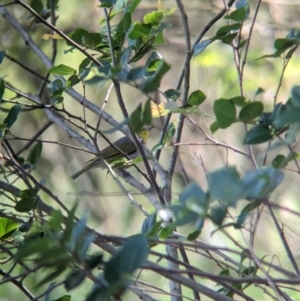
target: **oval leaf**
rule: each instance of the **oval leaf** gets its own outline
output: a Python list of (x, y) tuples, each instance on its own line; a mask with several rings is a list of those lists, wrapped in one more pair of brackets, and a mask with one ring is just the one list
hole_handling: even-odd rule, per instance
[(224, 129), (225, 128), (229, 127), (236, 119), (236, 108), (234, 104), (230, 101), (226, 99), (219, 99), (215, 101), (214, 106), (214, 110), (219, 127)]
[(244, 139), (243, 144), (258, 144), (266, 142), (272, 139), (273, 137), (271, 131), (268, 126), (261, 125), (257, 125), (248, 131)]
[(54, 74), (64, 76), (68, 75), (72, 75), (76, 73), (76, 70), (70, 67), (63, 64), (61, 64), (57, 66), (50, 69), (48, 72)]
[(263, 105), (261, 102), (255, 101), (257, 102), (252, 102), (245, 105), (242, 109), (239, 114), (239, 119), (244, 122), (250, 122), (261, 115), (263, 111)]
[(197, 90), (193, 92), (192, 92), (189, 97), (188, 100), (188, 104), (192, 106), (198, 106), (203, 103), (206, 98), (206, 96), (201, 90)]

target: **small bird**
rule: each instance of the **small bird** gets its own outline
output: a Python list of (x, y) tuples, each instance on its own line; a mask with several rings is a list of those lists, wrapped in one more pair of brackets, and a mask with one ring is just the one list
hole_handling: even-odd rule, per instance
[[(100, 153), (100, 156), (97, 156), (87, 162), (86, 166), (74, 174), (72, 175), (72, 179), (75, 179), (83, 173), (91, 169), (96, 168), (100, 168), (102, 169), (106, 167), (105, 163), (104, 163), (103, 159), (114, 168), (125, 168), (128, 163), (128, 159), (133, 159), (138, 157), (139, 153), (136, 146), (132, 140), (125, 136), (119, 139), (112, 143), (115, 147), (110, 145), (102, 150)], [(142, 143), (145, 144), (147, 143), (149, 136), (149, 132), (154, 126), (147, 126), (142, 129), (137, 135), (141, 140)], [(121, 150), (122, 152), (118, 151)]]

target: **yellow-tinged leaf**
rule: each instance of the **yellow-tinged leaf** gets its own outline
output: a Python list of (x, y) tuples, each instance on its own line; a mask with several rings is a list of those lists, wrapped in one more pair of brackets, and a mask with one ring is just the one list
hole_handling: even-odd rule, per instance
[(61, 36), (56, 33), (52, 34), (44, 34), (43, 37), (44, 40), (53, 39), (57, 39), (55, 40), (62, 39), (63, 39)]
[(161, 0), (158, 0), (158, 2), (157, 7), (158, 11), (164, 11), (164, 7)]
[(166, 110), (163, 103), (157, 104), (152, 101), (150, 103), (151, 107), (151, 111), (152, 115), (153, 118), (157, 118), (161, 116), (164, 116), (172, 112), (170, 110)]

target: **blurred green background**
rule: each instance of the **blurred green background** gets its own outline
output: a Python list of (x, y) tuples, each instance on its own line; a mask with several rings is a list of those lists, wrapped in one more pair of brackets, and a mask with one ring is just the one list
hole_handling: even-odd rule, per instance
[[(44, 143), (42, 157), (37, 168), (33, 173), (39, 180), (46, 179), (46, 184), (69, 208), (78, 202), (78, 215), (87, 210), (90, 214), (90, 225), (101, 233), (127, 236), (138, 232), (144, 218), (143, 214), (130, 204), (109, 175), (103, 170), (90, 171), (74, 181), (70, 177), (92, 157), (86, 153), (51, 143)], [(283, 63), (281, 59), (264, 59), (256, 61), (260, 56), (274, 52), (273, 45), (275, 38), (285, 37), (289, 30), (299, 25), (300, 2), (291, 0), (266, 0), (262, 2), (251, 40), (244, 78), (245, 97), (252, 100), (256, 91), (260, 87), (266, 91), (256, 99), (262, 100), (267, 111), (272, 110), (275, 92), (278, 85)], [(212, 106), (215, 99), (223, 97), (232, 97), (240, 95), (237, 73), (231, 48), (216, 41), (191, 62), (192, 67), (190, 92), (200, 88), (207, 96), (207, 100), (200, 108), (201, 114), (190, 116), (210, 135), (209, 125), (214, 122)], [(241, 173), (252, 168), (250, 162), (237, 153), (213, 146), (203, 146), (183, 145), (180, 149), (180, 159), (177, 165), (173, 183), (173, 193), (175, 202), (182, 188), (186, 185), (183, 175), (182, 166), (186, 169), (189, 179), (198, 183), (205, 189), (207, 185), (205, 170), (209, 172), (228, 165), (235, 165)], [(99, 22), (103, 15), (97, 1), (85, 1), (74, 0), (70, 1), (60, 1), (57, 26), (67, 34), (79, 26), (95, 32), (100, 31)], [(166, 20), (173, 24), (165, 33), (166, 44), (157, 49), (172, 67), (163, 80), (161, 87), (163, 91), (175, 87), (184, 61), (184, 34), (179, 12), (177, 11)], [(46, 74), (47, 69), (12, 28), (0, 17), (0, 48), (40, 74)], [(260, 256), (268, 255), (281, 264), (287, 265), (286, 255), (269, 216), (266, 213), (260, 221), (255, 243)], [(195, 1), (189, 0), (184, 2), (193, 39), (212, 17), (222, 9), (224, 1)], [(25, 92), (35, 94), (40, 84), (40, 80), (5, 58), (0, 67), (0, 77), (5, 77), (5, 81)], [(42, 35), (51, 33), (42, 24), (32, 25), (27, 12), (17, 5), (6, 7), (30, 34), (34, 41), (51, 58), (51, 40), (44, 40)], [(284, 182), (272, 197), (272, 201), (295, 210), (299, 210), (298, 197), (300, 190), (297, 184), (299, 175), (286, 170)], [(16, 137), (29, 138), (48, 120), (42, 109), (21, 114), (11, 131)], [(299, 82), (299, 53), (297, 51), (286, 70), (278, 98), (279, 102), (285, 102), (289, 96), (291, 87)], [(284, 226), (285, 235), (296, 256), (300, 250), (298, 220), (285, 211), (280, 211), (279, 218)], [(247, 150), (242, 144), (244, 129), (241, 125), (235, 125), (226, 130), (219, 130), (212, 137), (217, 140), (241, 149)], [(58, 54), (55, 65), (62, 63), (77, 69), (84, 57), (76, 49), (71, 53), (63, 54), (67, 47), (65, 43), (58, 40)], [(71, 139), (57, 126), (53, 124), (40, 138), (44, 140), (62, 142), (82, 148), (78, 142)], [(122, 85), (122, 92), (130, 112), (140, 103), (147, 101), (146, 97), (133, 88)], [(206, 223), (200, 238), (209, 243), (233, 247), (223, 235), (218, 232), (211, 236), (211, 231), (215, 228), (212, 224)], [(87, 99), (101, 107), (110, 82), (103, 86), (88, 86), (86, 90)], [(204, 143), (205, 138), (186, 121), (182, 142)], [(0, 286), (0, 300), (25, 300), (18, 290), (10, 284)], [(191, 259), (191, 263), (206, 271), (218, 273), (218, 268), (215, 264), (199, 254), (195, 254)], [(151, 273), (141, 273), (141, 279), (168, 291), (168, 280)], [(143, 15), (156, 9), (157, 1), (143, 0), (135, 14), (135, 20), (142, 20)], [(105, 110), (121, 122), (123, 118), (118, 106), (113, 90)], [(76, 102), (65, 94), (64, 106), (75, 115), (83, 116), (83, 108)], [(150, 149), (157, 143), (159, 134), (162, 127), (161, 120), (157, 119), (148, 145)], [(85, 295), (91, 284), (87, 283), (76, 290), (76, 294), (71, 291), (72, 301), (83, 300)], [(137, 193), (129, 186), (124, 184), (133, 195), (149, 212), (153, 212), (153, 208), (143, 196)], [(266, 145), (254, 146), (254, 153), (260, 166), (265, 154)], [(253, 6), (249, 20), (244, 24), (243, 37), (248, 34), (257, 1), (249, 1)], [(231, 230), (236, 239), (243, 244), (249, 234), (242, 231)], [(286, 155), (287, 149), (269, 151), (266, 164), (271, 162), (278, 152)], [(162, 164), (167, 167), (171, 150), (167, 148), (162, 151)], [(221, 20), (215, 24), (206, 36), (211, 37), (219, 27), (226, 24), (227, 20)], [(31, 290), (40, 275), (31, 275), (25, 282)], [(253, 290), (252, 297), (258, 300), (269, 300), (260, 290)], [(95, 125), (98, 117), (93, 113), (86, 111), (88, 123)], [(26, 143), (19, 140), (10, 142), (16, 150)], [(50, 295), (54, 299), (64, 294), (60, 288)], [(174, 1), (163, 1), (163, 5), (169, 8), (174, 7)], [(58, 207), (41, 192), (41, 197), (54, 207)], [(167, 300), (168, 295), (154, 295), (157, 300)], [(139, 300), (136, 296), (128, 293), (126, 300)], [(111, 140), (121, 137), (122, 133), (115, 133), (110, 136)], [(99, 139), (100, 149), (107, 145), (104, 140)], [(7, 114), (0, 112), (0, 124)], [(7, 91), (3, 98), (8, 99), (13, 95)], [(202, 284), (209, 285), (209, 280), (199, 279)], [(102, 121), (101, 129), (111, 128)], [(141, 178), (132, 167), (129, 171)], [(82, 88), (78, 84), (75, 89), (82, 93)], [(173, 115), (172, 120), (176, 121), (179, 115)], [(199, 162), (201, 156), (205, 169)], [(186, 294), (191, 297), (191, 292), (187, 290)], [(10, 105), (1, 105), (3, 109)], [(293, 162), (288, 168), (293, 169)], [(181, 229), (184, 234), (187, 229)]]

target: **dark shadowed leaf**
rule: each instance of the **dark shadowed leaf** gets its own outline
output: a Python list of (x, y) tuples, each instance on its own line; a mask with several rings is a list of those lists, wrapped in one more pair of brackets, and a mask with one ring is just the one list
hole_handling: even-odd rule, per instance
[(273, 136), (269, 127), (264, 125), (256, 125), (247, 132), (243, 142), (243, 144), (260, 144), (268, 141), (272, 139), (274, 137)]
[(261, 205), (263, 200), (259, 199), (251, 202), (244, 207), (240, 213), (237, 220), (237, 224), (241, 226), (243, 225), (246, 219), (249, 215), (250, 212)]
[(6, 52), (3, 50), (1, 50), (0, 53), (0, 63), (1, 65), (5, 57)]
[(142, 265), (148, 256), (148, 242), (146, 236), (141, 234), (140, 234), (127, 238), (122, 247), (115, 256), (112, 257), (108, 262), (105, 268), (104, 275), (106, 280), (110, 283), (115, 283), (121, 280), (121, 278), (127, 275), (131, 274)]
[(210, 218), (216, 225), (221, 226), (224, 219), (226, 215), (227, 211), (227, 207), (223, 206), (214, 206), (210, 209), (209, 216)]
[(6, 118), (5, 117), (4, 122), (9, 129), (15, 122), (16, 121), (19, 114), (22, 110), (22, 105), (20, 104), (16, 104), (18, 105), (15, 105), (10, 109), (8, 114)]
[(84, 280), (86, 276), (84, 271), (78, 270), (79, 271), (74, 271), (69, 274), (66, 279), (64, 283), (64, 286), (67, 291), (71, 290), (80, 285)]
[(95, 33), (89, 32), (82, 37), (82, 41), (86, 47), (93, 49), (95, 49), (101, 44), (102, 40), (102, 35), (99, 33)]
[(273, 159), (272, 164), (272, 165), (275, 169), (279, 169), (284, 168), (288, 165), (288, 160), (289, 162), (288, 158), (281, 154), (279, 154)]
[(57, 298), (59, 299), (51, 300), (54, 301), (71, 301), (71, 296), (69, 295), (64, 295), (64, 296)]
[(0, 80), (0, 100), (1, 100), (5, 90), (5, 84), (3, 79), (1, 77)]

